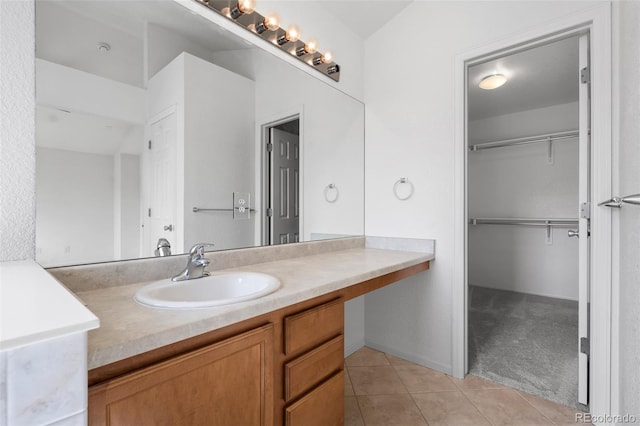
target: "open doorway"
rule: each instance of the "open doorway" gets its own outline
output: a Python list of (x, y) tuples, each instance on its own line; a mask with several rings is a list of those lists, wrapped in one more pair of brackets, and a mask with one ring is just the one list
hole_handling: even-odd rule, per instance
[(263, 244), (272, 245), (300, 242), (300, 120), (298, 115), (273, 122), (263, 126), (263, 135), (264, 159), (263, 168), (264, 172), (263, 195), (263, 201), (266, 213), (264, 219)]
[(569, 406), (588, 403), (588, 357), (589, 219), (590, 153), (589, 130), (589, 34), (586, 30), (485, 58), (479, 57), (467, 66), (467, 213), (468, 222), (467, 247), (468, 296), (467, 301), (468, 369), (469, 373)]

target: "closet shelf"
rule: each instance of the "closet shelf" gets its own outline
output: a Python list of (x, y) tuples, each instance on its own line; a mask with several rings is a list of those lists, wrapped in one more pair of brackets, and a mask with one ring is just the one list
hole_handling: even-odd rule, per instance
[(490, 225), (506, 225), (542, 227), (561, 227), (566, 228), (578, 226), (578, 219), (554, 218), (469, 218), (469, 225), (481, 225), (485, 224)]
[(469, 146), (469, 151), (476, 151), (503, 147), (514, 146), (546, 142), (552, 142), (575, 139), (579, 134), (579, 130), (569, 131), (545, 134), (519, 138), (503, 140), (492, 142), (481, 143)]

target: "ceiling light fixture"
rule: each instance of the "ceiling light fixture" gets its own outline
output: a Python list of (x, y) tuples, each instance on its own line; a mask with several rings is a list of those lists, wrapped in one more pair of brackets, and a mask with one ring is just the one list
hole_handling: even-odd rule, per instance
[(493, 90), (502, 86), (507, 82), (507, 78), (505, 75), (496, 73), (485, 77), (480, 81), (479, 86), (481, 89), (488, 90)]
[(274, 45), (323, 74), (338, 82), (340, 75), (340, 66), (333, 61), (332, 53), (328, 52), (323, 53), (317, 51), (317, 43), (314, 39), (306, 42), (300, 40), (300, 31), (296, 25), (290, 25), (286, 31), (280, 27), (279, 17), (274, 12), (264, 16), (255, 11), (255, 0), (234, 0), (228, 1), (194, 0), (204, 6), (229, 19), (233, 22)]

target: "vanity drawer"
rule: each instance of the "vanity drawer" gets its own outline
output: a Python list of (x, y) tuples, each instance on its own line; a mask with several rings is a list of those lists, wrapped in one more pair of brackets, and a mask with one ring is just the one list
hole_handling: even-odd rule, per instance
[(317, 348), (285, 364), (284, 369), (284, 383), (285, 401), (289, 401), (296, 398), (309, 390), (337, 371), (343, 369), (344, 359), (344, 339), (342, 335), (337, 337)]
[(286, 355), (290, 355), (301, 351), (310, 349), (342, 333), (343, 329), (344, 315), (344, 307), (342, 299), (335, 300), (284, 318), (284, 347)]
[(285, 426), (342, 426), (344, 421), (344, 372), (340, 371), (324, 383), (295, 403), (285, 409)]

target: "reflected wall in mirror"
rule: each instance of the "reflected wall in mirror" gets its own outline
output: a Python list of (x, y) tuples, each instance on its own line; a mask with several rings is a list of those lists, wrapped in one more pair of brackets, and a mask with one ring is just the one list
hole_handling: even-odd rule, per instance
[[(364, 104), (262, 49), (238, 37), (171, 0), (137, 1), (75, 1), (41, 0), (36, 2), (36, 134), (37, 156), (36, 185), (37, 218), (36, 227), (37, 261), (46, 267), (148, 257), (167, 252), (166, 246), (155, 252), (161, 239), (167, 240), (172, 254), (183, 253), (197, 242), (213, 242), (218, 250), (364, 234)], [(338, 200), (329, 203), (325, 189), (331, 184), (340, 191)]]

